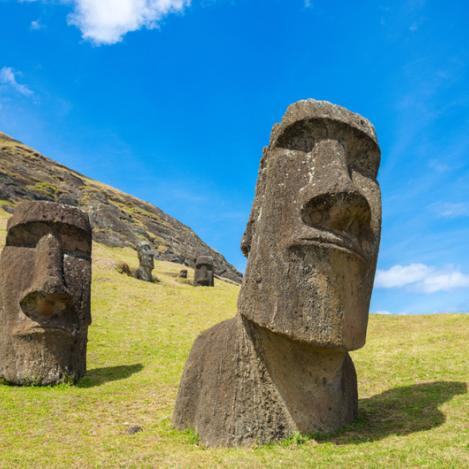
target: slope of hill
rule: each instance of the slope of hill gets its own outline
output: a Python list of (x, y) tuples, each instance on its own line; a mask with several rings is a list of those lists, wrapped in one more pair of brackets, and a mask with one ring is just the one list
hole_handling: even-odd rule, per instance
[[(158, 284), (145, 283), (119, 274), (112, 268), (116, 261), (126, 261), (135, 267), (135, 254), (130, 248), (116, 248), (94, 243), (92, 313), (88, 354), (88, 373), (76, 387), (24, 388), (0, 385), (0, 467), (9, 469), (17, 467), (79, 468), (98, 467), (168, 467), (321, 468), (325, 467), (356, 468), (469, 468), (469, 414), (467, 345), (469, 341), (469, 315), (460, 314), (425, 316), (371, 316), (367, 344), (364, 349), (353, 353), (359, 379), (359, 420), (337, 434), (318, 437), (297, 435), (278, 444), (248, 449), (207, 449), (200, 446), (194, 433), (174, 431), (171, 425), (171, 416), (181, 373), (193, 341), (200, 331), (234, 315), (239, 286), (217, 280), (215, 288), (195, 288), (175, 276), (181, 266), (168, 262), (157, 262)], [(0, 208), (0, 250), (4, 241), (7, 213)], [(144, 431), (131, 435), (126, 432), (130, 425), (140, 425)]]
[(192, 230), (158, 208), (150, 204), (86, 177), (43, 156), (38, 152), (0, 132), (0, 198), (9, 201), (11, 205), (24, 199), (57, 201), (78, 206), (89, 213), (93, 226), (95, 240), (114, 247), (135, 246), (145, 238), (158, 247), (160, 259), (193, 266), (195, 257), (201, 254), (211, 254), (214, 258), (216, 275), (241, 283), (241, 275), (222, 255), (212, 249), (197, 236)]

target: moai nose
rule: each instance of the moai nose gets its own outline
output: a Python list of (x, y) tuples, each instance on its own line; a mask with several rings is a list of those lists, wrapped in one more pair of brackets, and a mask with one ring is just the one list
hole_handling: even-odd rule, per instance
[(66, 311), (70, 303), (71, 299), (70, 295), (64, 283), (63, 272), (63, 254), (62, 249), (58, 240), (54, 235), (50, 234), (41, 239), (36, 247), (34, 273), (32, 286), (23, 296), (20, 302), (21, 307), (25, 314), (38, 321), (50, 319), (60, 316)]
[(335, 140), (323, 140), (317, 144), (313, 150), (318, 170), (322, 181), (328, 181), (327, 185), (321, 186), (321, 191), (308, 199), (302, 206), (301, 214), (303, 222), (309, 226), (320, 228), (357, 238), (361, 238), (369, 230), (371, 218), (371, 211), (368, 201), (356, 188), (351, 178), (347, 164), (347, 156), (343, 145)]

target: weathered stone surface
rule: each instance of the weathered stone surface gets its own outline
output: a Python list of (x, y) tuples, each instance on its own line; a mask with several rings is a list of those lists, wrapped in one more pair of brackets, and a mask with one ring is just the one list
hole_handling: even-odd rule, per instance
[(8, 200), (13, 204), (23, 200), (44, 200), (74, 205), (89, 214), (92, 226), (94, 240), (115, 247), (137, 247), (140, 242), (144, 241), (160, 245), (159, 259), (195, 267), (194, 261), (196, 256), (202, 253), (213, 256), (215, 274), (239, 283), (243, 277), (221, 254), (212, 249), (197, 236), (191, 229), (153, 205), (92, 180), (47, 158), (30, 148), (0, 132), (0, 200)]
[(90, 306), (91, 260), (92, 235), (88, 216), (75, 207), (46, 202), (22, 202), (16, 209), (8, 224), (6, 244), (0, 258), (0, 376), (8, 382), (19, 385), (28, 384), (48, 385), (63, 382), (75, 382), (86, 372), (86, 353), (88, 326), (91, 322)]
[(196, 261), (194, 277), (194, 285), (201, 286), (214, 287), (213, 257), (204, 255), (205, 256), (199, 256)]
[(345, 109), (326, 102), (308, 100), (296, 103), (289, 107), (280, 124), (275, 126), (261, 162), (253, 208), (241, 246), (248, 259), (247, 271), (240, 293), (237, 316), (206, 331), (195, 342), (182, 377), (173, 419), (176, 428), (194, 428), (200, 435), (201, 441), (208, 446), (232, 446), (271, 442), (298, 432), (332, 432), (354, 419), (357, 412), (357, 386), (355, 369), (347, 351), (360, 348), (365, 342), (369, 305), (380, 239), (381, 217), (380, 191), (376, 178), (381, 157), (373, 127), (366, 119)]
[(179, 278), (187, 279), (188, 277), (188, 271), (187, 269), (184, 269), (180, 270), (180, 271), (178, 275)]
[(136, 278), (142, 280), (149, 282), (153, 282), (153, 277), (152, 272), (154, 268), (154, 250), (151, 244), (143, 242), (138, 245), (137, 251), (139, 262), (139, 267), (136, 272)]

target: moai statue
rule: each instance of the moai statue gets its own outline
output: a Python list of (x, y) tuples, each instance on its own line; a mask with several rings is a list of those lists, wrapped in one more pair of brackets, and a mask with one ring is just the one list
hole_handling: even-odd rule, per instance
[(19, 205), (8, 222), (6, 243), (0, 257), (0, 377), (10, 383), (20, 385), (49, 385), (64, 382), (75, 382), (85, 374), (88, 327), (91, 322), (90, 303), (92, 234), (88, 216), (75, 207), (46, 202), (24, 202)]
[(144, 241), (139, 244), (137, 248), (137, 252), (139, 261), (139, 267), (136, 272), (136, 278), (144, 281), (151, 282), (154, 280), (153, 277), (152, 272), (154, 268), (154, 252), (153, 248), (150, 243)]
[(214, 287), (214, 274), (213, 257), (211, 256), (204, 255), (198, 257), (196, 261), (195, 271), (194, 276), (194, 284), (197, 286), (203, 286)]
[(294, 433), (334, 432), (357, 416), (357, 383), (355, 369), (348, 352), (362, 347), (365, 342), (370, 300), (380, 239), (381, 213), (380, 189), (376, 179), (380, 160), (380, 153), (374, 129), (366, 119), (345, 109), (323, 101), (307, 100), (290, 105), (281, 123), (273, 127), (270, 141), (261, 161), (254, 203), (242, 244), (242, 251), (248, 256), (247, 269), (238, 301), (238, 315), (215, 326), (198, 337), (193, 347), (182, 377), (173, 420), (177, 429), (193, 428), (207, 446), (231, 446), (267, 443), (290, 436)]
[(179, 278), (186, 279), (188, 278), (188, 271), (187, 269), (184, 269), (180, 270), (180, 271), (178, 275)]

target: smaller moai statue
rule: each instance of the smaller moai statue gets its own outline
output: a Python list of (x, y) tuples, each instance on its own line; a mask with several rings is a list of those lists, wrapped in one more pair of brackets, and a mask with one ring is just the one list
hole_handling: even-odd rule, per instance
[(77, 208), (61, 204), (42, 202), (22, 202), (8, 221), (6, 243), (0, 257), (0, 377), (9, 383), (17, 385), (49, 385), (65, 382), (75, 382), (85, 374), (88, 327), (91, 322), (90, 301), (92, 233), (88, 216)]
[(197, 258), (196, 263), (194, 278), (194, 286), (203, 286), (214, 287), (214, 277), (213, 258), (212, 256), (202, 255)]
[(153, 248), (149, 242), (144, 241), (139, 244), (137, 248), (137, 252), (139, 261), (139, 267), (136, 272), (135, 275), (137, 279), (149, 282), (153, 282), (154, 280), (152, 273), (154, 266), (154, 252)]
[(186, 279), (188, 278), (188, 271), (187, 269), (183, 269), (179, 272), (178, 276), (179, 278)]

